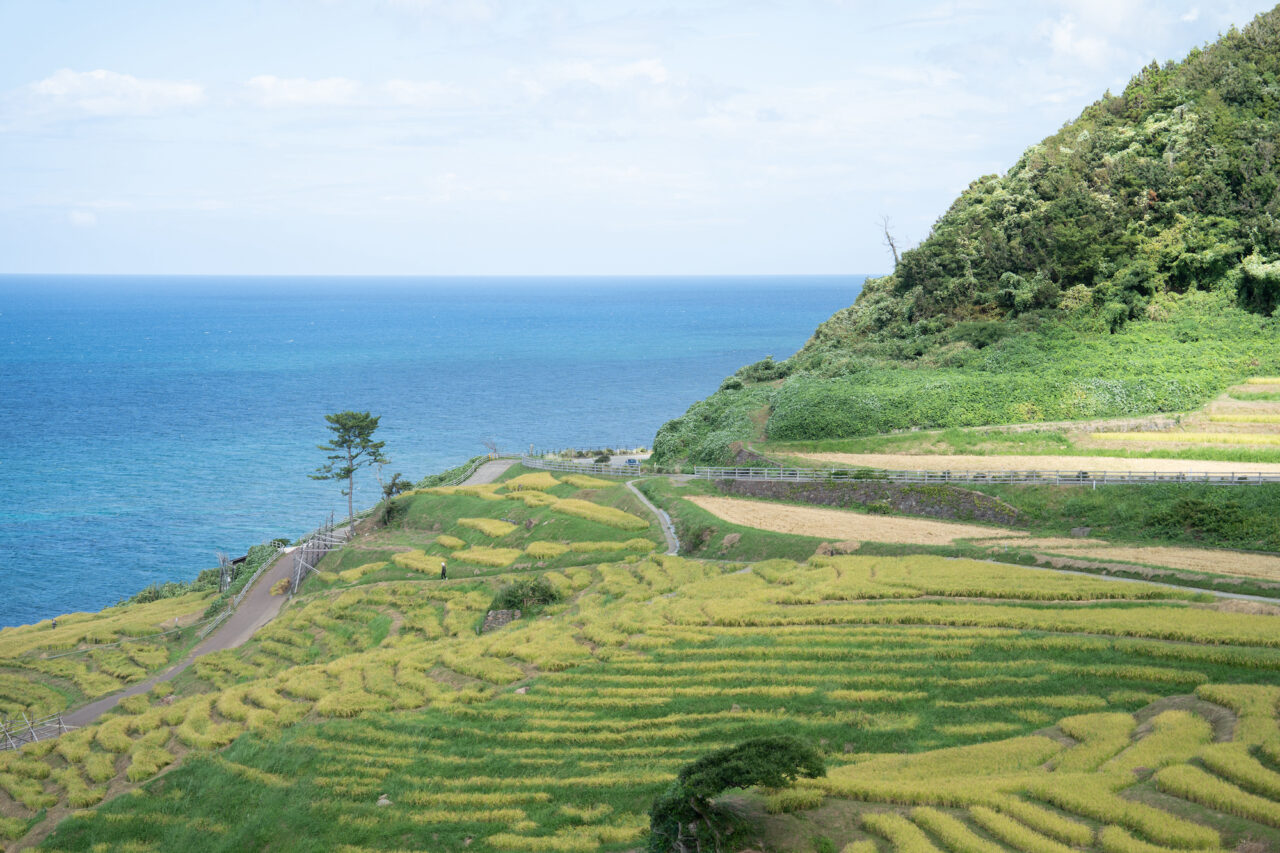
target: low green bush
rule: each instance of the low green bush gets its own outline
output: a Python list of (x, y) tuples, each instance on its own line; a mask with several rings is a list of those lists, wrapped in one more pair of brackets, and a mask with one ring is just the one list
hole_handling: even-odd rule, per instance
[(536, 578), (521, 578), (510, 584), (503, 586), (494, 597), (489, 609), (494, 610), (520, 609), (527, 612), (560, 601), (560, 594), (545, 578)]

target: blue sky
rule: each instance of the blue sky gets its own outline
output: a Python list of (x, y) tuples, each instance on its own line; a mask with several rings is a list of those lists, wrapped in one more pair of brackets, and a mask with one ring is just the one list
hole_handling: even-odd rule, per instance
[(1108, 87), (1117, 91), (1146, 61), (1176, 58), (1269, 7), (1266, 3), (1177, 0), (1077, 0), (1073, 2), (864, 2), (857, 0), (618, 2), (611, 0), (159, 0), (0, 0), (0, 272), (272, 274), (747, 274), (877, 272), (890, 265), (876, 221), (888, 215), (903, 244), (916, 243), (971, 178), (1006, 169), (1024, 148), (1067, 122)]

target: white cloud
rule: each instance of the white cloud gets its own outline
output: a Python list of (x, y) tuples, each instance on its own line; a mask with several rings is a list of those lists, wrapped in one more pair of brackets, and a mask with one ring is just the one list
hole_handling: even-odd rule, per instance
[(1111, 49), (1107, 40), (1093, 33), (1081, 29), (1074, 15), (1068, 14), (1051, 23), (1048, 28), (1048, 39), (1054, 58), (1094, 66), (1104, 63)]
[(453, 85), (436, 81), (415, 81), (399, 79), (392, 79), (383, 84), (383, 89), (393, 103), (404, 106), (439, 107), (454, 105), (463, 100), (463, 93), (459, 88)]
[(1197, 7), (1193, 7), (1181, 16), (1180, 20), (1185, 23), (1193, 23), (1200, 18), (1200, 9)]
[(496, 12), (493, 6), (484, 0), (385, 0), (386, 5), (392, 9), (419, 14), (428, 15), (458, 22), (488, 22), (496, 19)]
[(360, 92), (360, 84), (347, 78), (335, 77), (319, 79), (297, 78), (282, 78), (272, 75), (259, 75), (250, 79), (247, 84), (252, 100), (264, 107), (311, 106), (339, 106), (353, 103)]
[(634, 83), (645, 83), (660, 85), (667, 83), (671, 77), (661, 60), (649, 58), (623, 64), (605, 65), (581, 60), (557, 63), (549, 67), (547, 76), (554, 81), (564, 83), (582, 82), (605, 89), (615, 89)]
[(71, 210), (68, 215), (68, 221), (72, 226), (85, 228), (97, 226), (97, 215), (90, 211), (78, 210)]
[(196, 105), (204, 102), (205, 96), (202, 86), (193, 83), (139, 78), (130, 75), (100, 69), (86, 72), (62, 69), (29, 87), (32, 95), (51, 104), (70, 107), (94, 115), (147, 115), (170, 109)]

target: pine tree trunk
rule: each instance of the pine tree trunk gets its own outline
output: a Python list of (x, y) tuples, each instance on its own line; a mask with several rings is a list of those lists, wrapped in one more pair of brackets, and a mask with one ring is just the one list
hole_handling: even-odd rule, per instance
[[(348, 482), (349, 516), (349, 523), (354, 520), (353, 496), (354, 494), (354, 471), (349, 475)], [(348, 471), (352, 470), (352, 456), (350, 446), (346, 449), (348, 460)]]

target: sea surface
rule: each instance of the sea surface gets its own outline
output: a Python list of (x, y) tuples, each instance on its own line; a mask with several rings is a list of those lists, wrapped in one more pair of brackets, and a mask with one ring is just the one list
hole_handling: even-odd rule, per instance
[[(252, 544), (279, 536), (293, 538), (346, 511), (339, 485), (307, 477), (324, 459), (325, 413), (349, 409), (378, 413), (392, 471), (416, 479), (485, 452), (485, 439), (507, 450), (577, 446), (649, 446), (658, 427), (715, 389), (736, 368), (770, 354), (783, 358), (800, 348), (817, 324), (855, 298), (863, 277), (421, 279), (0, 276), (0, 573), (0, 625), (22, 624), (66, 612), (101, 609), (157, 581), (188, 580), (217, 562), (217, 551), (239, 556)], [(373, 505), (379, 489), (371, 473), (357, 482), (356, 508)]]

